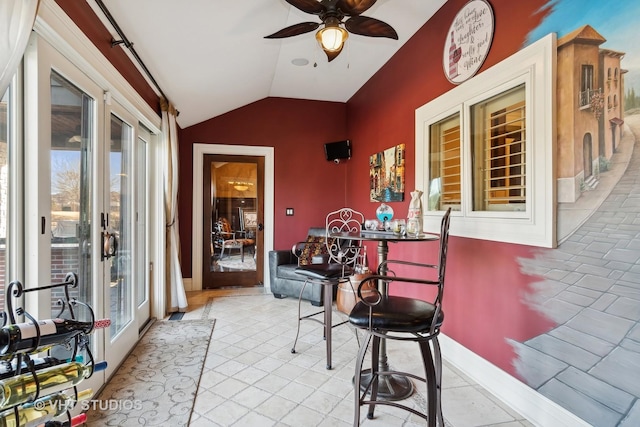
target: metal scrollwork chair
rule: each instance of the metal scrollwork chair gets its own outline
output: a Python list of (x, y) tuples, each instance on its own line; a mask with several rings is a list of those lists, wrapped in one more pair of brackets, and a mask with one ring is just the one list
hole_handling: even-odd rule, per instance
[[(369, 405), (368, 418), (373, 419), (375, 405), (387, 405), (397, 407), (408, 411), (427, 420), (429, 426), (435, 427), (437, 422), (444, 427), (441, 405), (441, 385), (442, 369), (441, 354), (438, 337), (444, 318), (442, 306), (450, 217), (450, 208), (442, 217), (439, 244), (439, 255), (438, 264), (423, 264), (411, 262), (389, 260), (379, 267), (378, 272), (387, 270), (385, 276), (379, 273), (363, 280), (358, 287), (358, 297), (363, 298), (363, 289), (371, 295), (370, 287), (363, 287), (370, 281), (382, 281), (385, 287), (390, 287), (400, 283), (408, 283), (432, 286), (434, 297), (430, 302), (408, 297), (384, 295), (378, 291), (372, 296), (366, 296), (356, 304), (349, 316), (350, 323), (365, 332), (365, 337), (362, 343), (357, 357), (354, 381), (355, 403), (354, 426), (358, 426), (360, 421), (360, 406)], [(395, 371), (381, 371), (379, 360), (381, 339), (387, 339), (417, 342), (420, 348), (426, 376), (421, 377), (412, 373)], [(411, 407), (389, 400), (378, 399), (378, 385), (382, 378), (391, 375), (401, 375), (425, 382), (427, 386), (427, 412), (423, 413)], [(418, 272), (421, 278), (397, 277), (392, 270), (394, 264)], [(372, 341), (370, 377), (365, 376), (364, 384), (362, 369), (367, 350)]]
[[(212, 234), (212, 238), (213, 248), (221, 250), (220, 251), (219, 259), (222, 259), (226, 248), (230, 254), (232, 248), (240, 250), (241, 260), (244, 263), (244, 248), (248, 248), (254, 252), (255, 239), (245, 237), (245, 231), (234, 231), (226, 218), (220, 217), (214, 224), (214, 231)], [(238, 237), (239, 235), (244, 237)]]
[[(324, 239), (326, 250), (326, 256), (322, 263), (313, 263), (299, 266), (295, 271), (299, 274), (305, 276), (306, 280), (300, 292), (298, 308), (298, 323), (297, 332), (291, 352), (294, 353), (300, 331), (300, 324), (302, 320), (311, 320), (323, 325), (324, 335), (326, 342), (326, 368), (331, 370), (331, 334), (332, 328), (349, 322), (345, 321), (332, 325), (332, 307), (334, 291), (341, 282), (348, 282), (354, 266), (360, 252), (360, 246), (347, 239), (341, 239), (335, 236), (345, 233), (351, 233), (360, 234), (365, 215), (350, 208), (344, 208), (327, 214), (325, 224), (326, 233)], [(310, 283), (320, 283), (323, 287), (323, 310), (318, 312), (303, 316), (301, 312), (302, 295), (305, 288)], [(314, 317), (324, 313), (323, 321)]]

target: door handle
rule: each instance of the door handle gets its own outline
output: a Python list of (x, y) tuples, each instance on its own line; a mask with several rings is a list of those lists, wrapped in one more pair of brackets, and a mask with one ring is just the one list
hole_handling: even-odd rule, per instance
[(101, 234), (102, 244), (102, 249), (101, 260), (107, 259), (113, 257), (116, 253), (118, 248), (118, 244), (117, 237), (115, 233), (111, 233), (105, 229)]
[(259, 231), (263, 231), (263, 227), (264, 228), (262, 223), (259, 223), (257, 226), (257, 230)]
[(101, 232), (101, 261), (113, 257), (117, 253), (118, 245), (117, 234), (108, 230), (109, 217), (108, 214), (101, 213), (101, 226), (103, 230)]

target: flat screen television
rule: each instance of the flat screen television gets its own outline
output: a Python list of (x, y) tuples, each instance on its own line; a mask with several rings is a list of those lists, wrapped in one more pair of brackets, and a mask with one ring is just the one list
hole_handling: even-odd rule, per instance
[(344, 140), (342, 141), (332, 142), (324, 144), (326, 159), (329, 161), (334, 161), (344, 159), (349, 159), (351, 156), (351, 140)]

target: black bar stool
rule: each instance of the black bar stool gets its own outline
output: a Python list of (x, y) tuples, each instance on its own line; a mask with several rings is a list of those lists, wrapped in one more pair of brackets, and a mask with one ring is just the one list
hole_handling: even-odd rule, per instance
[[(387, 405), (397, 407), (408, 411), (427, 420), (429, 426), (435, 427), (437, 421), (444, 427), (441, 405), (441, 385), (442, 369), (441, 354), (438, 337), (444, 318), (442, 305), (450, 216), (450, 208), (444, 215), (441, 222), (440, 245), (438, 264), (422, 264), (411, 262), (389, 260), (383, 267), (387, 269), (387, 274), (370, 276), (361, 282), (358, 288), (358, 296), (363, 299), (355, 305), (349, 316), (350, 323), (364, 331), (365, 337), (357, 357), (354, 381), (355, 407), (354, 426), (359, 426), (361, 405), (369, 405), (368, 418), (373, 419), (375, 405)], [(380, 371), (379, 354), (381, 339), (387, 339), (418, 342), (426, 375), (421, 377), (412, 373), (393, 371)], [(425, 382), (427, 387), (427, 413), (420, 412), (413, 408), (394, 401), (378, 399), (378, 386), (381, 376), (402, 375)], [(392, 286), (398, 283), (410, 283), (433, 286), (435, 296), (431, 302), (405, 297), (384, 295), (378, 291), (374, 295), (369, 297), (371, 286), (363, 287), (371, 281), (383, 281), (386, 286)], [(431, 269), (434, 279), (396, 277), (391, 268), (395, 264), (405, 266), (426, 275)], [(362, 367), (367, 350), (372, 341), (370, 377), (366, 380), (369, 384), (362, 384)]]
[[(333, 327), (348, 323), (347, 321), (332, 325), (332, 314), (333, 290), (337, 288), (338, 284), (344, 281), (349, 281), (349, 277), (353, 272), (353, 268), (360, 252), (360, 247), (354, 244), (349, 240), (330, 237), (331, 234), (342, 233), (360, 233), (364, 218), (363, 214), (349, 208), (343, 208), (339, 210), (329, 213), (326, 218), (326, 233), (325, 238), (327, 261), (322, 263), (301, 265), (296, 269), (297, 273), (307, 277), (300, 293), (298, 309), (298, 328), (291, 352), (294, 354), (300, 330), (300, 321), (305, 320), (312, 320), (322, 324), (326, 343), (326, 369), (332, 369), (332, 340), (331, 333)], [(323, 300), (324, 304), (323, 311), (303, 316), (300, 309), (303, 292), (308, 283), (320, 283), (324, 290)], [(313, 317), (324, 313), (323, 321)]]

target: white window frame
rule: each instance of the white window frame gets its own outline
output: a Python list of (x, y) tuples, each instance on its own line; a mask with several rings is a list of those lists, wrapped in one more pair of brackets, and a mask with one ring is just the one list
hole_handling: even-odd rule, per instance
[[(556, 34), (549, 34), (487, 70), (419, 108), (415, 111), (416, 159), (415, 189), (429, 189), (430, 164), (429, 151), (431, 125), (456, 113), (460, 114), (462, 140), (461, 144), (462, 202), (460, 210), (452, 213), (451, 235), (494, 241), (552, 248), (557, 246), (556, 219), (556, 177), (555, 158), (556, 136), (555, 115), (556, 83)], [(524, 211), (473, 211), (472, 199), (471, 136), (470, 108), (480, 102), (523, 83), (525, 83), (526, 113), (526, 207)], [(437, 232), (443, 212), (424, 210), (424, 231)]]
[[(23, 118), (22, 112), (23, 108), (22, 89), (22, 64), (20, 64), (7, 89), (8, 95), (7, 124), (8, 128), (7, 143), (8, 148), (7, 169), (7, 181), (8, 185), (7, 192), (5, 250), (5, 272), (4, 283), (5, 287), (12, 281), (18, 280), (24, 283), (24, 266), (22, 261), (24, 257), (24, 237), (22, 233), (24, 221), (24, 192), (22, 188), (23, 164), (23, 145), (19, 143), (24, 137), (22, 124)], [(0, 292), (6, 292), (3, 287)]]

